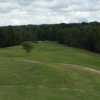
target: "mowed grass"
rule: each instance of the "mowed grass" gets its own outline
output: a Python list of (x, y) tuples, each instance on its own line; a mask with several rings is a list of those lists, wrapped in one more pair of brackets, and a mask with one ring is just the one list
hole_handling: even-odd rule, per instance
[[(44, 42), (33, 45), (35, 46), (31, 53), (27, 56), (25, 51), (22, 48), (22, 46), (9, 47), (0, 49), (0, 100), (100, 100), (100, 74), (82, 69), (69, 66), (61, 64), (62, 63), (74, 64), (89, 67), (100, 70), (100, 55), (87, 51), (76, 48), (68, 47), (67, 46), (56, 43), (48, 42), (50, 43)], [(17, 59), (22, 60), (32, 60), (41, 62), (43, 63), (38, 63), (23, 61), (17, 61)]]
[(100, 100), (100, 74), (99, 74), (81, 69), (73, 67), (60, 64), (46, 63), (35, 63), (29, 62), (19, 61), (4, 59), (0, 58), (0, 100)]
[(88, 67), (100, 70), (100, 55), (98, 54), (97, 54), (87, 51), (76, 48), (71, 47), (67, 47), (67, 46), (56, 43), (48, 42), (50, 43), (46, 42), (41, 42), (43, 43), (38, 43), (34, 45), (34, 49), (32, 51), (29, 55), (30, 56), (26, 56), (26, 52), (22, 49), (22, 46), (9, 47), (1, 49), (0, 50), (0, 57), (4, 58), (17, 59), (24, 59), (37, 61), (49, 63), (63, 63), (74, 64)]

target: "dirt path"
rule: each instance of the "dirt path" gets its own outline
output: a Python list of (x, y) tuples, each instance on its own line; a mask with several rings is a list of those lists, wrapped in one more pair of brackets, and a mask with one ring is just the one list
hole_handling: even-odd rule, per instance
[(99, 73), (100, 75), (100, 71), (92, 68), (82, 66), (70, 64), (62, 64), (64, 65), (68, 65), (79, 68), (91, 71), (97, 73)]
[[(98, 73), (100, 74), (100, 71), (95, 69), (82, 66), (72, 64), (60, 63), (54, 63), (57, 64), (67, 65), (71, 66), (83, 69), (93, 72)], [(22, 60), (18, 59), (14, 59), (12, 60), (18, 61), (33, 62), (34, 63), (46, 63), (44, 62), (35, 61), (29, 60)], [(2, 58), (4, 59), (8, 59), (8, 58)], [(10, 60), (11, 60), (13, 59), (9, 59)]]

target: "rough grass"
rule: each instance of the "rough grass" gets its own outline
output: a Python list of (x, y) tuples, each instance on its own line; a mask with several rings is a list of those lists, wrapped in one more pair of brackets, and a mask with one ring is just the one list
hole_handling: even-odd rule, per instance
[(45, 64), (40, 64), (27, 62), (8, 60), (4, 60), (0, 59), (0, 82), (0, 100), (68, 100), (66, 99), (71, 100), (99, 100), (100, 98), (100, 74), (97, 74), (92, 72), (69, 66), (62, 65), (58, 64), (49, 64), (51, 63)]
[(76, 48), (71, 47), (67, 47), (67, 46), (56, 43), (55, 43), (41, 42), (43, 43), (39, 43), (34, 45), (34, 49), (32, 51), (27, 58), (26, 52), (22, 49), (22, 47), (21, 46), (9, 47), (1, 49), (0, 50), (0, 57), (15, 59), (23, 59), (32, 60), (45, 62), (48, 63), (46, 62), (53, 63), (66, 63), (79, 65), (88, 67), (100, 70), (100, 55), (98, 54), (97, 54), (87, 51)]
[[(86, 66), (89, 67), (100, 70), (100, 55), (86, 51), (74, 48), (68, 47), (55, 43), (42, 42), (42, 43), (35, 44), (34, 48), (27, 58), (25, 51), (24, 51), (21, 46), (9, 47), (1, 49), (0, 50), (0, 100), (100, 100), (100, 74), (99, 74), (70, 66), (59, 64), (56, 63), (68, 63)], [(43, 62), (45, 63), (36, 63), (21, 61), (17, 61), (13, 59), (23, 59), (39, 61)]]

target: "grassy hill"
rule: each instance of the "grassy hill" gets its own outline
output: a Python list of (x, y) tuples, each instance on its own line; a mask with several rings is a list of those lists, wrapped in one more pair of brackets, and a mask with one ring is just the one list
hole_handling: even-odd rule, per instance
[(73, 64), (80, 65), (96, 69), (100, 70), (100, 55), (87, 51), (76, 48), (71, 47), (67, 47), (67, 46), (56, 43), (43, 42), (41, 43), (35, 44), (34, 48), (31, 53), (30, 53), (28, 57), (27, 57), (26, 53), (22, 48), (21, 46), (9, 47), (1, 49), (0, 50), (0, 57), (15, 59), (24, 59), (38, 61), (49, 63), (68, 63)]
[[(0, 100), (68, 100), (99, 100), (100, 98), (100, 74), (89, 71), (82, 69), (66, 65), (62, 65), (61, 63), (65, 63), (81, 65), (84, 66), (89, 67), (100, 70), (100, 55), (90, 52), (82, 50), (76, 48), (68, 47), (55, 43), (51, 43), (44, 42), (36, 44), (35, 44), (34, 48), (27, 58), (26, 53), (21, 46), (9, 47), (1, 49), (0, 50)], [(44, 63), (37, 63), (21, 61), (17, 61), (17, 59), (21, 60), (23, 59), (27, 60), (31, 60), (43, 62)]]

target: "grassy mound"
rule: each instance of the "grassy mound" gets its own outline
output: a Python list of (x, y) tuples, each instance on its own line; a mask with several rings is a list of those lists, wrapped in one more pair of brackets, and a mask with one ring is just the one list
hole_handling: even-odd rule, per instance
[[(21, 46), (10, 47), (6, 48), (0, 49), (0, 100), (99, 100), (100, 98), (100, 74), (99, 74), (70, 66), (59, 64), (56, 63), (69, 63), (81, 65), (85, 65), (85, 66), (94, 68), (100, 70), (99, 66), (100, 66), (99, 60), (100, 56), (97, 54), (82, 50), (69, 47), (55, 43), (39, 43), (37, 44), (36, 44), (33, 50), (29, 55), (27, 58), (25, 51), (24, 51)], [(31, 62), (19, 61), (14, 60), (14, 59), (18, 59), (22, 60), (23, 59), (39, 61), (43, 62), (45, 63), (35, 63)]]
[(27, 56), (25, 51), (22, 48), (22, 46), (9, 47), (7, 48), (0, 49), (0, 57), (4, 58), (19, 59), (24, 59), (37, 61), (52, 63), (63, 63), (74, 64), (88, 67), (100, 70), (100, 55), (98, 54), (97, 54), (87, 51), (76, 48), (71, 47), (67, 47), (67, 46), (56, 43), (42, 42), (43, 43), (39, 43), (34, 45), (34, 49), (32, 51), (29, 55), (30, 56)]

